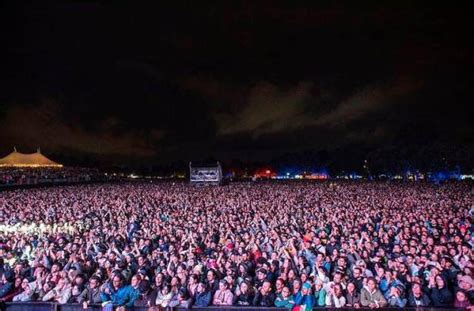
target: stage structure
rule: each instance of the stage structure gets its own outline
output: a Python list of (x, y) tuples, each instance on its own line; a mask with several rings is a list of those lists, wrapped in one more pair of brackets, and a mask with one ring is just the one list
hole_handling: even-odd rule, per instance
[(208, 165), (193, 165), (192, 162), (189, 163), (190, 181), (191, 184), (207, 184), (218, 185), (222, 183), (222, 169), (220, 164), (218, 161), (216, 164)]

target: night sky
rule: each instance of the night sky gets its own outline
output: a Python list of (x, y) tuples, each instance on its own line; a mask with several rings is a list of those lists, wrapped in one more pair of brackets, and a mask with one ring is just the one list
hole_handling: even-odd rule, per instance
[(306, 150), (343, 150), (346, 157), (352, 157), (349, 151), (376, 150), (389, 146), (405, 148), (461, 148), (471, 154), (474, 135), (468, 110), (472, 102), (472, 36), (474, 28), (470, 11), (453, 1), (437, 8), (419, 1), (385, 1), (355, 2), (345, 7), (338, 1), (321, 1), (321, 5), (309, 7), (292, 4), (279, 5), (274, 1), (215, 1), (206, 5), (199, 1), (190, 1), (186, 4), (157, 5), (158, 1), (15, 1), (4, 1), (1, 11), (3, 35), (0, 104), (0, 151), (3, 156), (15, 146), (22, 151), (33, 152), (39, 145), (45, 154), (55, 155), (61, 159), (95, 158), (112, 163), (125, 162), (164, 163), (168, 161), (213, 158), (222, 159), (269, 160), (287, 153), (297, 153)]

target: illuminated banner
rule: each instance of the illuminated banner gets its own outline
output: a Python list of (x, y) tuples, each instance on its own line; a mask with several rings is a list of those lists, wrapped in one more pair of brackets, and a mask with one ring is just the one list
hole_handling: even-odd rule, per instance
[(220, 183), (222, 178), (222, 171), (219, 163), (216, 163), (218, 164), (214, 166), (198, 167), (193, 167), (191, 163), (190, 164), (190, 182), (195, 183)]

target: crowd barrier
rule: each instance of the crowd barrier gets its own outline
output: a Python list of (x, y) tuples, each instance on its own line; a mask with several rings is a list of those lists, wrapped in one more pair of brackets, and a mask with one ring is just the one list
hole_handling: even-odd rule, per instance
[[(62, 304), (43, 302), (31, 302), (27, 303), (21, 302), (10, 302), (3, 305), (5, 311), (77, 311), (84, 310), (81, 304)], [(217, 311), (219, 310), (226, 311), (288, 311), (288, 309), (282, 308), (248, 307), (243, 307), (231, 306), (227, 307), (219, 306), (209, 306), (211, 307), (199, 308), (191, 308), (192, 310), (201, 311)], [(463, 309), (449, 308), (438, 308), (430, 307), (426, 308), (420, 307), (422, 308), (404, 308), (405, 310), (414, 311), (441, 311), (445, 310), (448, 311), (461, 310)], [(101, 305), (90, 305), (87, 310), (92, 310), (97, 311), (102, 310)], [(148, 310), (148, 307), (134, 307), (126, 310), (137, 311), (144, 311)], [(184, 308), (167, 308), (161, 310), (172, 311), (176, 310), (179, 311), (189, 310)], [(383, 308), (384, 311), (399, 311), (401, 308)], [(320, 307), (316, 308), (312, 310), (335, 310), (335, 308), (327, 308)], [(346, 311), (351, 310), (357, 310), (352, 308), (340, 308), (336, 310)], [(360, 308), (359, 310), (372, 310), (367, 308)]]

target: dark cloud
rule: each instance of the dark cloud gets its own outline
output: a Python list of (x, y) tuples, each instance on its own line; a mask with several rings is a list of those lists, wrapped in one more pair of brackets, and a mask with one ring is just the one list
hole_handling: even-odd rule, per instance
[[(384, 85), (369, 85), (344, 100), (332, 111), (326, 114), (320, 116), (315, 119), (313, 124), (321, 126), (328, 126), (333, 127), (353, 121), (359, 120), (363, 118), (368, 114), (380, 111), (388, 111), (391, 105), (396, 105), (400, 103), (402, 97), (412, 94), (423, 86), (423, 81), (414, 79), (410, 77), (401, 77), (391, 83)], [(376, 132), (380, 135), (380, 129)]]
[[(297, 3), (278, 4), (271, 1), (218, 2), (212, 5), (170, 3), (163, 5), (157, 2), (144, 4), (92, 1), (86, 3), (55, 1), (36, 2), (27, 6), (18, 1), (7, 1), (0, 20), (5, 24), (5, 60), (0, 73), (3, 90), (0, 94), (0, 134), (3, 150), (10, 150), (14, 144), (22, 144), (31, 150), (40, 145), (58, 152), (76, 152), (113, 158), (117, 155), (170, 160), (212, 156), (252, 158), (260, 154), (263, 158), (307, 148), (363, 148), (393, 141), (403, 141), (414, 132), (433, 141), (451, 141), (461, 145), (474, 135), (466, 112), (472, 97), (469, 66), (472, 62), (471, 34), (473, 27), (467, 12), (457, 5), (429, 6), (401, 0), (389, 6), (374, 0), (364, 4), (318, 3), (303, 6)], [(428, 140), (409, 138), (409, 145)]]
[(21, 105), (14, 106), (7, 111), (2, 121), (0, 136), (2, 141), (7, 141), (17, 146), (26, 146), (30, 148), (34, 146), (40, 146), (48, 152), (60, 152), (64, 150), (75, 152), (100, 155), (105, 154), (118, 156), (131, 155), (145, 157), (155, 155), (156, 150), (151, 147), (153, 142), (159, 141), (163, 136), (163, 132), (158, 130), (146, 131), (123, 129), (121, 121), (113, 117), (101, 120), (92, 131), (84, 130), (79, 119), (66, 121), (60, 110), (60, 106), (54, 101), (46, 99), (37, 105)]
[(291, 130), (303, 127), (310, 121), (305, 114), (312, 86), (311, 82), (303, 82), (287, 90), (281, 90), (276, 86), (267, 82), (261, 82), (249, 90), (247, 99), (237, 113), (216, 113), (215, 117), (218, 124), (218, 135), (226, 135), (240, 133), (250, 133), (254, 136), (258, 136), (265, 134)]

